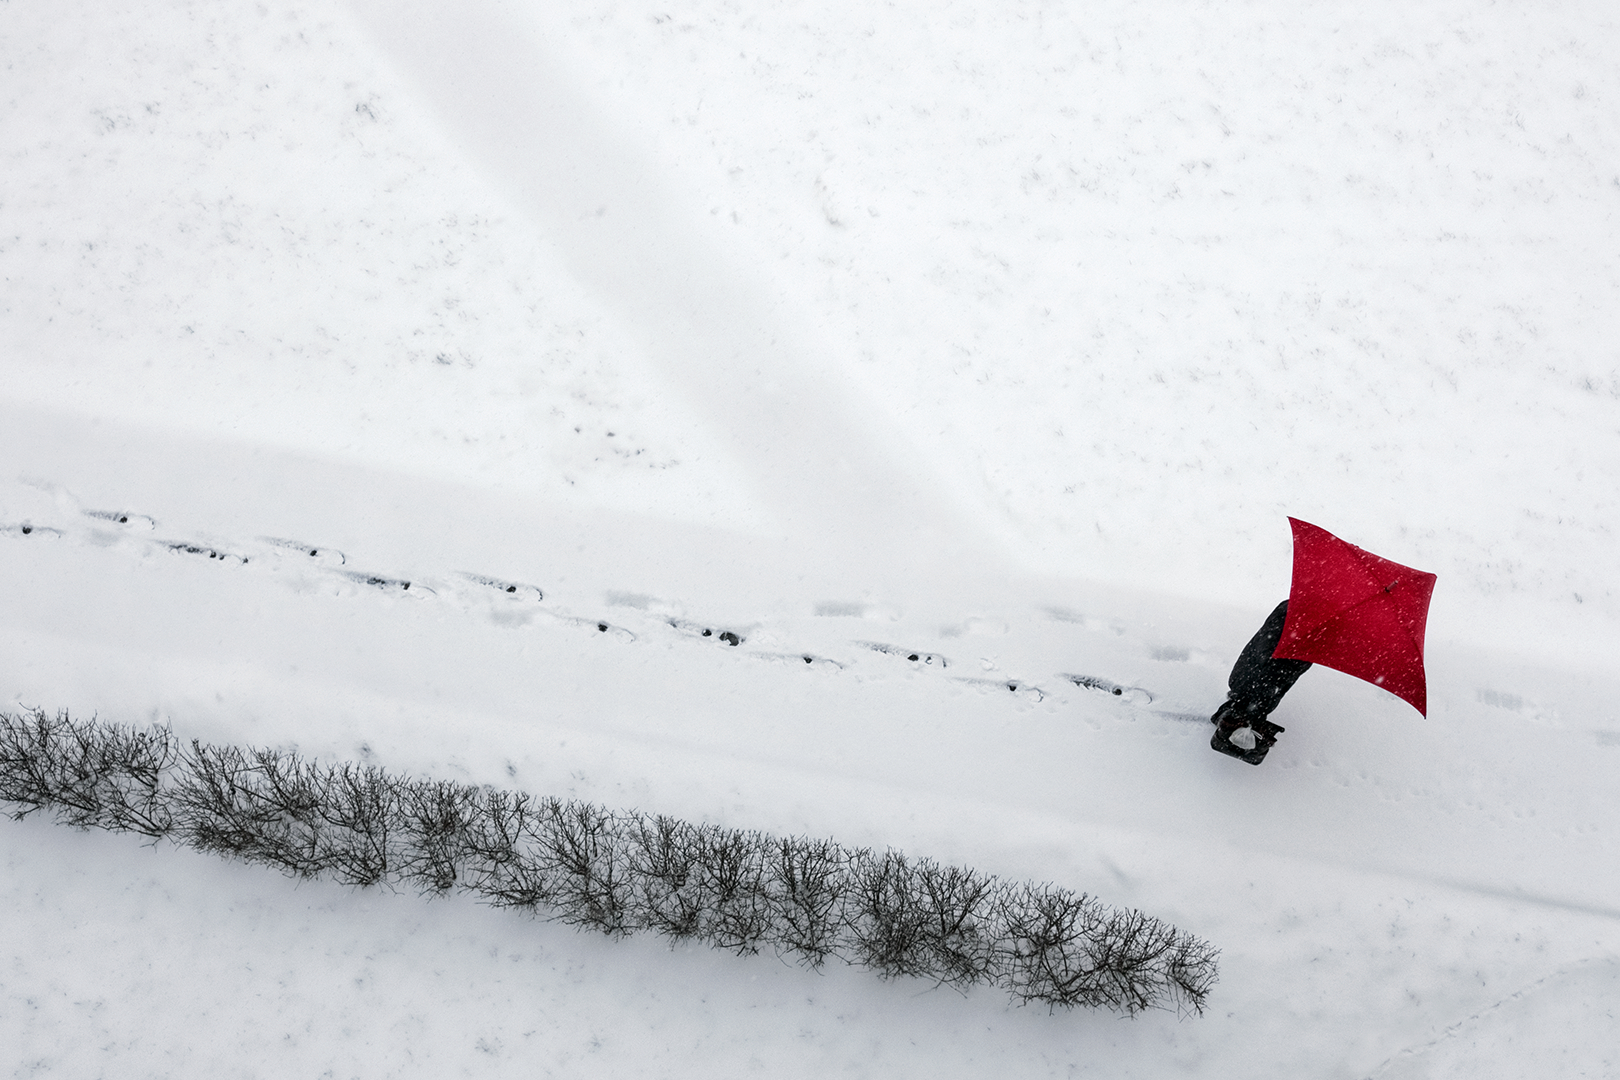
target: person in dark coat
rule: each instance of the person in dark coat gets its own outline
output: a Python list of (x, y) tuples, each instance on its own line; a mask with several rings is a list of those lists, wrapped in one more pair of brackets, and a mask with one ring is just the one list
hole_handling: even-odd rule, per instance
[(1284, 728), (1267, 719), (1286, 693), (1312, 664), (1306, 661), (1273, 657), (1285, 624), (1288, 603), (1285, 599), (1274, 610), (1240, 653), (1229, 677), (1228, 698), (1211, 718), (1217, 729), (1210, 743), (1213, 749), (1256, 765), (1261, 762)]

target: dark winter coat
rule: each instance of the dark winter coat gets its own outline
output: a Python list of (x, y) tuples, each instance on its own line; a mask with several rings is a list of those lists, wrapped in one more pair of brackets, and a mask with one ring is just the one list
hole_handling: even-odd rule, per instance
[(1229, 678), (1229, 699), (1249, 715), (1263, 717), (1275, 710), (1283, 696), (1312, 664), (1306, 661), (1276, 658), (1272, 655), (1280, 639), (1285, 622), (1288, 604), (1286, 600), (1277, 606), (1239, 655)]

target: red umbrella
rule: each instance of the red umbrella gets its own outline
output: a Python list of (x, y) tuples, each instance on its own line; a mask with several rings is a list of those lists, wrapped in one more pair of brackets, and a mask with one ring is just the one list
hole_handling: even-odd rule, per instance
[(1273, 656), (1321, 664), (1376, 684), (1413, 705), (1426, 716), (1426, 682), (1423, 662), (1426, 618), (1436, 576), (1382, 558), (1346, 542), (1316, 526), (1290, 517), (1294, 541), (1293, 577), (1285, 625)]

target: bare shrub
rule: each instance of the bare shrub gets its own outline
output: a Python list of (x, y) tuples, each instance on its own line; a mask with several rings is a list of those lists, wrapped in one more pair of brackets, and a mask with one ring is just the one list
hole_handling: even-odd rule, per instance
[(460, 882), (470, 851), (470, 834), (479, 805), (480, 790), (450, 781), (422, 781), (403, 783), (399, 792), (398, 808), (401, 816), (400, 845), (395, 864), (401, 880), (425, 892), (447, 893)]
[(552, 888), (549, 902), (556, 910), (555, 918), (568, 924), (589, 926), (613, 936), (630, 932), (631, 862), (626, 844), (620, 841), (614, 815), (605, 808), (573, 800), (546, 798), (536, 803), (526, 833), (536, 860), (546, 873)]
[(702, 897), (699, 935), (713, 946), (744, 954), (756, 953), (770, 926), (770, 912), (764, 890), (766, 839), (759, 833), (702, 825), (694, 831), (698, 847), (696, 861)]
[(49, 806), (64, 822), (79, 828), (95, 827), (156, 837), (165, 836), (173, 826), (172, 816), (161, 787), (164, 774), (176, 761), (177, 747), (169, 728), (156, 726), (145, 730), (94, 721), (73, 721), (65, 711), (52, 717), (39, 708), (16, 716), (0, 713), (0, 800), (16, 804), (15, 820)]
[(551, 873), (527, 848), (527, 839), (531, 832), (535, 805), (532, 796), (486, 788), (480, 790), (474, 804), (465, 842), (467, 869), (466, 888), (498, 906), (533, 909), (551, 902), (555, 894)]
[(878, 854), (862, 848), (850, 855), (850, 891), (846, 904), (846, 919), (852, 935), (856, 961), (886, 977), (905, 976), (926, 977), (933, 974), (928, 912), (919, 874), (903, 854), (891, 850)]
[(1016, 998), (1059, 1006), (1107, 1007), (1130, 1015), (1171, 1001), (1200, 1011), (1215, 979), (1215, 949), (1138, 910), (1109, 908), (1089, 896), (1046, 885), (1024, 885), (1009, 897), (1003, 912), (1013, 950), (1004, 983)]
[(193, 743), (182, 753), (167, 727), (141, 730), (33, 711), (0, 715), (0, 797), (19, 819), (44, 808), (72, 825), (131, 831), (274, 866), (301, 878), (324, 873), (353, 886), (407, 883), (426, 893), (462, 889), (491, 902), (619, 936), (642, 928), (748, 954), (768, 945), (815, 968), (836, 955), (888, 977), (911, 976), (953, 984), (997, 983), (1022, 1002), (1108, 1008), (1129, 1014), (1169, 1004), (1201, 1011), (1216, 980), (1218, 952), (1206, 942), (1135, 910), (1118, 909), (1053, 885), (1007, 884), (979, 872), (888, 851), (847, 850), (831, 840), (764, 834), (442, 781), (401, 780), (376, 767), (311, 763), (296, 753)]
[(311, 877), (327, 868), (323, 810), (332, 796), (329, 775), (290, 753), (203, 744), (195, 740), (183, 758), (174, 796), (177, 829), (190, 846), (278, 867), (293, 876)]
[(993, 980), (999, 966), (998, 938), (1000, 931), (998, 904), (1001, 899), (996, 879), (973, 869), (941, 865), (925, 858), (917, 862), (916, 871), (921, 903), (926, 917), (925, 938), (929, 954), (929, 974), (957, 986)]
[(300, 878), (328, 872), (345, 885), (369, 886), (390, 880), (394, 832), (403, 824), (397, 781), (378, 768), (347, 764), (331, 767), (304, 761), (297, 753), (210, 746), (194, 741), (176, 785), (175, 797), (181, 832), (193, 846), (276, 866)]
[(791, 837), (767, 839), (767, 873), (764, 884), (765, 897), (772, 919), (772, 937), (778, 949), (796, 954), (810, 967), (819, 968), (829, 956), (836, 955), (846, 923), (842, 905), (849, 889), (849, 855), (833, 840)]
[(398, 877), (392, 862), (398, 832), (403, 832), (404, 816), (400, 803), (400, 783), (377, 767), (344, 763), (336, 767), (309, 771), (320, 776), (325, 796), (317, 808), (322, 823), (317, 834), (316, 861), (342, 883), (363, 887), (386, 882)]
[(697, 937), (701, 934), (706, 896), (698, 863), (700, 856), (699, 827), (681, 820), (661, 815), (649, 816), (637, 814), (631, 818), (626, 829), (633, 881), (635, 920), (639, 925), (678, 940)]
[(1218, 964), (1220, 951), (1210, 943), (1183, 931), (1175, 930), (1174, 944), (1168, 955), (1164, 968), (1164, 996), (1179, 1007), (1202, 1014), (1209, 994), (1218, 980)]
[(1110, 1004), (1102, 977), (1086, 945), (1101, 931), (1106, 913), (1088, 896), (1049, 886), (1024, 885), (1003, 898), (1004, 920), (1012, 949), (1004, 982), (1015, 997), (1025, 1001), (1041, 1001), (1064, 1006)]

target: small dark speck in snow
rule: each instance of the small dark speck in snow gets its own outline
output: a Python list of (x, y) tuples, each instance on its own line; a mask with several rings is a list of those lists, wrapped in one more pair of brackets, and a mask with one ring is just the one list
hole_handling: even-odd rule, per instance
[(596, 626), (598, 630), (605, 633), (608, 629), (608, 625), (604, 623), (600, 623)]

